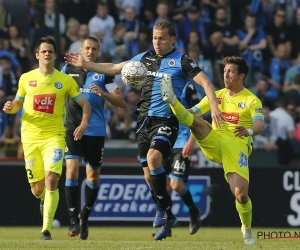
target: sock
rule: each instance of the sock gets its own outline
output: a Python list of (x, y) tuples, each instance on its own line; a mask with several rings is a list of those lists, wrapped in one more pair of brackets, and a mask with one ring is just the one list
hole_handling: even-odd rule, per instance
[(85, 200), (84, 205), (80, 213), (81, 218), (82, 218), (85, 220), (87, 220), (91, 211), (92, 207), (93, 207), (97, 197), (99, 189), (99, 181), (95, 184), (91, 184), (90, 182), (86, 181), (85, 192)]
[(157, 207), (162, 209), (166, 209), (167, 207), (167, 203), (168, 195), (166, 189), (166, 178), (165, 171), (163, 167), (164, 166), (159, 166), (159, 167), (153, 170), (150, 170), (150, 173), (151, 181), (153, 189), (157, 202)]
[(172, 203), (171, 196), (172, 190), (168, 190), (170, 191), (167, 191), (168, 195), (167, 204), (167, 209), (166, 211), (168, 218), (172, 216), (173, 215), (172, 210)]
[(151, 196), (155, 204), (157, 204), (157, 200), (153, 190), (152, 186), (148, 186), (151, 194)]
[(50, 191), (46, 189), (44, 201), (44, 208), (43, 223), (42, 232), (45, 230), (51, 231), (52, 223), (57, 209), (59, 198), (59, 193), (58, 189), (53, 191)]
[(173, 105), (174, 106), (170, 105), (170, 106), (174, 114), (179, 122), (184, 125), (188, 127), (189, 127), (193, 124), (194, 118), (194, 116), (180, 103), (177, 99)]
[(194, 203), (192, 196), (189, 190), (185, 185), (183, 191), (179, 194), (181, 197), (185, 205), (189, 208), (190, 214), (195, 213), (193, 212), (197, 212), (197, 208)]
[(73, 223), (77, 223), (79, 222), (78, 215), (78, 207), (79, 189), (78, 180), (66, 179), (65, 186), (65, 193), (68, 210), (70, 221), (71, 225)]
[(248, 201), (246, 204), (243, 204), (239, 203), (236, 199), (236, 208), (239, 214), (239, 215), (242, 225), (243, 228), (249, 228), (251, 226), (252, 220), (252, 203), (250, 199), (250, 197)]
[(44, 186), (43, 192), (38, 196), (34, 196), (39, 199), (44, 200), (45, 196), (46, 188)]

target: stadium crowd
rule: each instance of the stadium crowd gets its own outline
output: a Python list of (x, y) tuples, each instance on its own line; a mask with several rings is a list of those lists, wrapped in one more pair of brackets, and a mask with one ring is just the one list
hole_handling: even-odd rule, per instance
[[(98, 61), (117, 63), (128, 59), (141, 52), (152, 48), (151, 31), (156, 21), (168, 19), (177, 25), (177, 42), (175, 46), (180, 52), (185, 53), (202, 68), (217, 90), (224, 87), (222, 59), (227, 56), (236, 55), (245, 58), (251, 69), (245, 81), (245, 86), (258, 96), (262, 102), (266, 125), (264, 133), (254, 138), (255, 142), (254, 148), (263, 148), (267, 150), (278, 149), (280, 153), (279, 159), (283, 165), (288, 164), (287, 160), (300, 155), (300, 0), (171, 0), (153, 0), (149, 1), (137, 0), (101, 0), (60, 0), (59, 27), (60, 36), (58, 58), (62, 68), (65, 52), (78, 52), (83, 39), (89, 36), (96, 37), (101, 44), (101, 50)], [(29, 31), (24, 35), (21, 29), (21, 24), (14, 21), (17, 13), (5, 6), (6, 0), (0, 0), (0, 105), (13, 98), (17, 90), (18, 80), (21, 74), (37, 67), (34, 48), (37, 41), (44, 36), (55, 36), (55, 0), (28, 0), (29, 16)], [(131, 89), (123, 83), (119, 75), (115, 79), (127, 102), (127, 108), (121, 110), (107, 102), (105, 113), (107, 125), (107, 139), (127, 139), (135, 142), (136, 117), (134, 113), (140, 94), (139, 89)], [(20, 142), (19, 134), (20, 114), (6, 115), (0, 108), (0, 144), (4, 144), (7, 139)], [(205, 94), (200, 86), (196, 85), (200, 98)]]

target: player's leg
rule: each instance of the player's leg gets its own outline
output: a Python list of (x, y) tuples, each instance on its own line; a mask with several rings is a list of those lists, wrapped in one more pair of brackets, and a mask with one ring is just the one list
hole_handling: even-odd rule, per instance
[(172, 170), (169, 175), (171, 188), (180, 195), (185, 205), (188, 207), (190, 215), (190, 223), (189, 228), (190, 234), (195, 234), (199, 229), (201, 225), (201, 218), (200, 220), (201, 213), (199, 208), (195, 204), (191, 194), (185, 183), (188, 179), (190, 164), (190, 158), (184, 158), (182, 155), (182, 148), (177, 148), (172, 150), (173, 161), (172, 162)]
[(85, 198), (84, 203), (79, 215), (80, 221), (80, 231), (79, 238), (85, 241), (88, 237), (88, 227), (87, 223), (89, 216), (97, 198), (98, 193), (100, 184), (100, 170), (102, 163), (104, 150), (104, 146), (105, 136), (84, 136), (84, 161), (86, 164), (86, 183), (84, 191), (85, 193)]
[[(25, 162), (26, 166), (25, 166), (27, 174), (28, 181), (30, 185), (31, 189), (32, 192), (35, 197), (41, 200), (40, 204), (44, 204), (45, 195), (46, 191), (45, 184), (45, 175), (43, 159), (42, 159), (40, 151), (40, 144), (38, 143), (23, 143), (24, 157)], [(49, 231), (45, 232), (45, 234), (43, 234), (44, 232), (42, 231), (41, 239), (45, 239), (48, 240), (52, 239)], [(41, 212), (43, 217), (43, 206), (40, 205), (40, 209), (42, 208)]]
[(43, 141), (41, 151), (43, 158), (45, 170), (45, 185), (46, 189), (44, 203), (44, 210), (43, 225), (42, 232), (50, 232), (52, 225), (53, 220), (56, 212), (59, 200), (58, 181), (62, 171), (63, 160), (63, 156), (65, 147), (65, 141), (63, 137), (59, 136)]
[(248, 244), (255, 244), (255, 239), (252, 234), (251, 230), (252, 216), (252, 204), (250, 199), (248, 195), (249, 183), (248, 152), (249, 151), (248, 146), (239, 142), (233, 140), (226, 145), (231, 145), (229, 146), (223, 145), (223, 150), (222, 154), (224, 171), (230, 187), (231, 191), (236, 199), (236, 208), (239, 214), (240, 219), (242, 224), (242, 231), (245, 243)]
[(176, 97), (173, 91), (171, 79), (170, 77), (164, 76), (160, 86), (161, 87), (162, 95), (162, 99), (169, 104), (174, 114), (179, 122), (184, 125), (190, 128), (194, 135), (194, 137), (200, 140), (204, 139), (210, 133), (211, 129), (211, 128), (202, 117), (196, 116), (195, 116), (188, 111), (180, 102)]
[(66, 131), (66, 146), (65, 151), (66, 169), (65, 192), (66, 202), (68, 210), (69, 218), (69, 228), (68, 235), (72, 237), (76, 236), (80, 233), (79, 220), (78, 216), (79, 212), (78, 206), (80, 194), (79, 181), (78, 183), (79, 173), (79, 168), (82, 156), (83, 148), (83, 139), (75, 141), (74, 139), (73, 132), (69, 131)]

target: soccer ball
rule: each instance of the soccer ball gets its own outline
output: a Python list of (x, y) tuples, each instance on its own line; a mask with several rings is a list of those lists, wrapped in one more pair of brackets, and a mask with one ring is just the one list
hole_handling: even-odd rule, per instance
[(139, 61), (128, 61), (123, 67), (121, 71), (121, 76), (124, 83), (130, 87), (138, 87), (144, 84), (145, 81), (147, 77), (147, 69), (145, 65)]

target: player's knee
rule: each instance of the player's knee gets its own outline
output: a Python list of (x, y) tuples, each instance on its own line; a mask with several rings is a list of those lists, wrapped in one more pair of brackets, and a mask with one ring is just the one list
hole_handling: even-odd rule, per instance
[(93, 176), (88, 176), (87, 179), (87, 181), (93, 185), (96, 185), (99, 181), (100, 177), (99, 179), (99, 175), (91, 175)]
[(35, 185), (31, 185), (31, 190), (32, 194), (36, 197), (38, 197), (42, 194), (44, 190), (44, 186)]
[(247, 203), (249, 199), (248, 194), (244, 193), (240, 193), (236, 195), (236, 198), (238, 202), (242, 204), (246, 204)]

